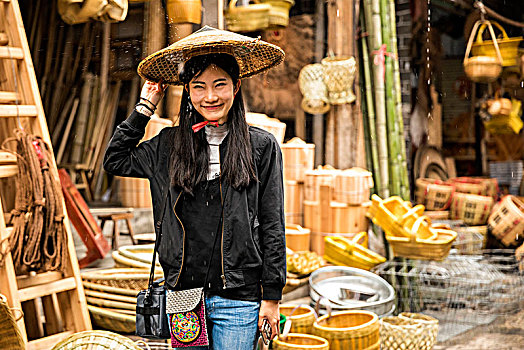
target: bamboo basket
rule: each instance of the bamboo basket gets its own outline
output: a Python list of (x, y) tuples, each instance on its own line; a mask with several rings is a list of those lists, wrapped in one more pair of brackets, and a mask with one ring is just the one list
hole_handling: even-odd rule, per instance
[(352, 90), (352, 87), (356, 71), (356, 61), (354, 57), (344, 56), (336, 56), (334, 57), (327, 57), (322, 59), (321, 63), (324, 67), (324, 82), (327, 88), (328, 94), (328, 99), (330, 103), (334, 105), (352, 103), (356, 98)]
[(330, 107), (327, 95), (327, 89), (323, 81), (324, 68), (320, 63), (306, 65), (302, 68), (299, 74), (299, 87), (303, 97), (301, 104), (302, 109), (306, 112), (312, 114), (323, 114), (329, 111)]
[(468, 177), (459, 177), (457, 178), (449, 179), (447, 183), (455, 187), (456, 192), (486, 196), (491, 196), (497, 191), (493, 189), (494, 185), (491, 181), (485, 181), (488, 179), (483, 179)]
[[(502, 35), (502, 39), (496, 39), (502, 60), (502, 66), (513, 66), (517, 65), (518, 49), (519, 44), (522, 40), (522, 37), (515, 37), (509, 38), (503, 27), (498, 22), (492, 21), (490, 22), (499, 29)], [(494, 48), (494, 44), (492, 40), (483, 41), (482, 36), (487, 24), (483, 23), (479, 29), (476, 41), (472, 46), (472, 54), (476, 56), (487, 56), (496, 57), (496, 53)]]
[[(141, 261), (129, 258), (123, 255), (118, 251), (112, 251), (112, 257), (115, 262), (115, 268), (128, 268), (147, 269), (151, 269), (151, 264), (142, 262)], [(163, 271), (158, 262), (155, 268), (155, 274), (159, 275), (163, 275)]]
[(132, 311), (136, 310), (136, 297), (133, 303), (123, 302), (94, 297), (86, 296), (87, 305), (99, 307), (106, 309), (117, 310), (120, 312), (120, 310), (127, 310)]
[(462, 193), (455, 193), (452, 201), (450, 213), (452, 220), (462, 220), (465, 224), (476, 226), (481, 225), (485, 225), (491, 212), (493, 204), (493, 197)]
[(136, 290), (129, 289), (125, 288), (114, 287), (102, 284), (95, 283), (91, 282), (83, 281), (84, 291), (90, 290), (93, 291), (99, 291), (109, 293), (115, 295), (121, 295), (125, 296), (136, 297), (138, 293)]
[(290, 333), (310, 334), (313, 328), (313, 324), (316, 320), (316, 316), (314, 310), (310, 306), (306, 305), (293, 305), (285, 304), (280, 306), (280, 312), (286, 316), (286, 322), (290, 321), (291, 323)]
[(301, 182), (305, 181), (305, 172), (314, 168), (315, 146), (314, 144), (308, 144), (299, 138), (295, 137), (286, 143), (281, 145), (284, 169), (284, 178), (287, 180), (291, 180)]
[(334, 198), (336, 201), (353, 205), (358, 205), (369, 201), (370, 197), (370, 190), (373, 186), (372, 173), (364, 169), (355, 167), (355, 168), (348, 169), (337, 173), (334, 180)]
[(132, 289), (138, 291), (147, 289), (148, 281), (150, 272), (148, 269), (128, 268), (114, 268), (112, 269), (107, 269), (91, 271), (82, 273), (81, 276), (83, 281), (95, 283), (115, 287)]
[(426, 332), (425, 325), (410, 318), (403, 318), (395, 316), (388, 316), (381, 319), (380, 334), (381, 342), (383, 348), (393, 350), (411, 350), (432, 349), (424, 345), (434, 341), (434, 339), (430, 339), (431, 335)]
[(294, 251), (306, 251), (310, 250), (310, 236), (311, 230), (301, 227), (300, 225), (286, 224), (285, 230), (286, 242), (286, 246), (290, 249)]
[(165, 5), (168, 18), (168, 23), (172, 24), (181, 23), (189, 23), (200, 24), (202, 17), (202, 7), (201, 0), (167, 0)]
[(317, 169), (311, 170), (305, 172), (305, 179), (304, 200), (309, 201), (318, 201), (320, 196), (320, 186), (326, 186), (333, 187), (335, 177), (340, 170), (338, 170), (328, 166), (323, 167), (319, 166)]
[(427, 210), (432, 211), (447, 210), (451, 204), (451, 200), (455, 190), (452, 185), (443, 183), (437, 180), (431, 179), (420, 178), (416, 180), (416, 190), (415, 195), (417, 203), (424, 205)]
[(252, 1), (255, 3), (245, 6), (236, 6), (238, 0), (231, 0), (229, 6), (225, 12), (225, 17), (228, 30), (235, 32), (249, 32), (261, 30), (268, 28), (269, 24), (269, 14), (272, 7), (268, 4), (260, 4), (259, 1)]
[(386, 261), (386, 259), (378, 254), (364, 247), (357, 243), (365, 233), (365, 232), (358, 234), (351, 240), (343, 237), (325, 237), (324, 259), (336, 265), (338, 265), (354, 267), (366, 270), (370, 270), (377, 265)]
[[(84, 290), (86, 297), (95, 298), (111, 301), (113, 301), (130, 304), (131, 304), (135, 307), (131, 308), (133, 311), (136, 307), (136, 291), (133, 296), (128, 296), (119, 294), (115, 294), (106, 292), (98, 291), (87, 289)], [(126, 309), (128, 307), (122, 307)]]
[(60, 342), (53, 347), (52, 350), (96, 350), (107, 349), (130, 350), (143, 350), (137, 344), (127, 337), (111, 332), (97, 330), (93, 331), (85, 331), (73, 334)]
[(436, 319), (430, 316), (418, 313), (403, 312), (399, 314), (399, 318), (404, 319), (408, 319), (416, 322), (423, 325), (423, 329), (422, 333), (424, 334), (423, 339), (419, 345), (419, 350), (432, 350), (437, 338), (439, 327), (439, 321)]
[(289, 333), (284, 339), (281, 335), (273, 340), (273, 349), (278, 350), (329, 350), (329, 344), (327, 340), (323, 338), (309, 334)]
[[(489, 21), (477, 21), (474, 25), (468, 41), (463, 64), (465, 73), (472, 81), (480, 83), (487, 83), (495, 81), (500, 75), (502, 71), (502, 58), (494, 32), (492, 27)], [(493, 41), (492, 42), (494, 47), (495, 55), (485, 56), (477, 56), (469, 57), (471, 50), (475, 34), (480, 25), (485, 23), (487, 24)]]
[(361, 310), (356, 311), (342, 311), (323, 316), (317, 319), (313, 326), (313, 334), (326, 339), (330, 345), (330, 350), (378, 350), (380, 347), (380, 341), (379, 330), (380, 326), (378, 316), (372, 312)]
[(507, 195), (495, 206), (488, 220), (488, 226), (490, 231), (506, 246), (515, 246), (518, 244), (517, 239), (519, 235), (523, 235), (524, 231), (524, 203), (516, 197), (511, 195)]
[(450, 214), (450, 212), (448, 211), (425, 211), (424, 214), (425, 215), (431, 220), (433, 221), (438, 220), (449, 220)]
[(286, 219), (286, 223), (301, 225), (303, 225), (304, 215), (304, 206), (303, 202), (304, 198), (304, 184), (296, 181), (284, 180), (284, 208)]
[(291, 7), (295, 4), (294, 0), (259, 0), (264, 4), (270, 4), (269, 17), (269, 29), (278, 29), (283, 27), (287, 27), (289, 23), (289, 12)]
[(88, 309), (90, 313), (93, 323), (100, 328), (112, 331), (119, 333), (123, 333), (127, 334), (135, 332), (135, 327), (136, 317), (134, 316), (109, 310), (97, 306), (87, 305)]
[(430, 240), (424, 240), (416, 238), (416, 235), (412, 235), (410, 238), (404, 237), (398, 237), (390, 235), (386, 232), (386, 238), (392, 249), (394, 256), (413, 259), (428, 260), (442, 260), (447, 257), (451, 248), (453, 241), (457, 238), (457, 233), (451, 230), (435, 229), (437, 235), (436, 239)]
[(349, 232), (353, 233), (358, 232), (367, 231), (369, 226), (368, 220), (366, 216), (367, 211), (371, 204), (371, 202), (363, 203), (360, 205), (350, 205), (333, 201), (331, 201), (330, 206), (331, 229), (330, 233), (345, 233)]
[(7, 299), (4, 295), (0, 294), (0, 348), (3, 349), (22, 350), (26, 348), (22, 335), (16, 322), (17, 322), (7, 302)]
[(120, 189), (119, 190), (121, 204), (126, 207), (143, 208), (152, 208), (152, 202), (149, 184), (149, 180), (141, 178), (117, 177), (119, 180)]
[(283, 144), (285, 134), (286, 124), (279, 121), (278, 119), (269, 117), (264, 114), (247, 112), (246, 115), (246, 120), (249, 125), (253, 126), (258, 127), (267, 131), (274, 135), (279, 144)]

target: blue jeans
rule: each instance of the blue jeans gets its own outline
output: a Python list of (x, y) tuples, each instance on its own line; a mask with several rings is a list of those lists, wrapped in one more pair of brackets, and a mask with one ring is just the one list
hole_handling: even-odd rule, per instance
[(193, 347), (177, 348), (181, 350), (187, 349), (200, 350), (225, 350), (229, 349), (242, 350), (254, 350), (256, 343), (256, 339), (258, 328), (258, 319), (260, 306), (259, 302), (233, 300), (215, 296), (205, 297), (206, 314), (209, 339), (210, 343), (210, 347)]

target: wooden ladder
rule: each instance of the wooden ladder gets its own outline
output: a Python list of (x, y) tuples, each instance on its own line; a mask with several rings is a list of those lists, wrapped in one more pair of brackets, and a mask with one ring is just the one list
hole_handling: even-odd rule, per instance
[[(69, 255), (68, 261), (63, 272), (56, 271), (16, 276), (10, 252), (4, 257), (0, 271), (0, 293), (5, 294), (11, 307), (23, 309), (25, 315), (17, 323), (29, 349), (49, 349), (63, 339), (74, 333), (92, 329), (85, 298), (68, 217), (64, 204), (65, 224), (68, 240), (67, 246)], [(13, 131), (21, 126), (27, 132), (39, 136), (51, 147), (51, 142), (23, 23), (17, 0), (0, 0), (0, 143), (9, 137), (14, 136)], [(16, 194), (13, 177), (17, 174), (16, 158), (12, 158), (4, 152), (0, 156), (0, 250), (5, 247), (6, 241), (13, 229), (6, 226), (5, 218), (14, 205), (14, 199)], [(52, 159), (53, 173), (59, 182), (56, 161)]]

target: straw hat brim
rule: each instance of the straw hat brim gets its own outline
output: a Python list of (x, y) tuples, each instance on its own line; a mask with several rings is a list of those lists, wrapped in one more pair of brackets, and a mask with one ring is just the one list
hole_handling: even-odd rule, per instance
[(281, 63), (284, 58), (284, 51), (279, 47), (261, 40), (227, 31), (215, 29), (207, 26), (198, 31), (147, 57), (140, 63), (137, 70), (139, 75), (144, 79), (155, 82), (161, 82), (165, 84), (180, 85), (184, 84), (179, 79), (179, 71), (187, 60), (195, 56), (216, 53), (225, 53), (234, 56), (239, 66), (239, 78), (244, 78), (252, 76), (267, 70)]

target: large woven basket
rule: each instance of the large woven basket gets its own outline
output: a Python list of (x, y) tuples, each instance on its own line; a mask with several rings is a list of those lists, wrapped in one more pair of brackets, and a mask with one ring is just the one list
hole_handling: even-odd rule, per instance
[(361, 310), (356, 311), (342, 311), (323, 316), (317, 319), (313, 326), (313, 334), (329, 340), (330, 350), (377, 350), (380, 348), (379, 321), (378, 316), (372, 312)]
[(269, 19), (269, 29), (278, 29), (282, 27), (287, 27), (289, 23), (289, 14), (290, 8), (295, 4), (294, 0), (259, 0), (264, 4), (270, 4)]
[(416, 180), (416, 190), (415, 195), (417, 204), (423, 204), (427, 210), (434, 211), (444, 210), (448, 209), (451, 204), (452, 197), (455, 190), (453, 186), (434, 179), (420, 178)]
[(202, 16), (202, 4), (200, 0), (167, 0), (165, 3), (168, 20), (169, 23), (189, 23), (200, 24)]
[[(380, 336), (383, 349), (396, 350), (430, 350), (435, 342), (434, 334), (428, 332), (427, 325), (411, 318), (392, 316), (381, 318)], [(431, 343), (431, 347), (427, 346)]]
[(94, 331), (85, 331), (73, 334), (54, 346), (51, 350), (112, 350), (116, 349), (121, 350), (141, 350), (141, 348), (130, 339), (124, 336), (112, 332), (96, 330)]
[(136, 290), (132, 289), (114, 287), (102, 284), (95, 283), (91, 282), (83, 281), (84, 291), (88, 290), (104, 292), (116, 295), (121, 295), (125, 296), (136, 297), (138, 292)]
[(285, 338), (279, 337), (273, 340), (273, 349), (278, 350), (329, 350), (329, 344), (327, 340), (323, 338), (309, 334), (289, 333)]
[(106, 285), (114, 287), (131, 289), (139, 291), (147, 288), (150, 271), (147, 269), (125, 268), (115, 268), (113, 269), (105, 269), (86, 272), (81, 274), (83, 281)]
[[(496, 40), (499, 48), (502, 59), (502, 66), (513, 66), (517, 65), (518, 50), (519, 44), (522, 40), (522, 36), (509, 38), (503, 27), (498, 22), (492, 21), (490, 22), (499, 29), (502, 35), (502, 38)], [(476, 56), (487, 56), (496, 57), (496, 54), (493, 41), (489, 40), (483, 41), (482, 35), (487, 25), (485, 23), (480, 26), (476, 40), (472, 47), (472, 54)]]
[(255, 3), (244, 6), (236, 6), (238, 0), (231, 0), (229, 6), (225, 12), (225, 16), (227, 27), (230, 31), (237, 32), (251, 32), (266, 29), (269, 25), (269, 14), (272, 7), (268, 4), (260, 4), (258, 0), (252, 1)]
[(477, 226), (480, 225), (485, 225), (491, 212), (493, 204), (493, 197), (462, 193), (455, 193), (452, 201), (450, 213), (452, 220), (463, 220), (465, 224)]
[(286, 322), (291, 321), (290, 333), (296, 333), (309, 334), (312, 332), (313, 324), (316, 318), (314, 310), (310, 306), (306, 305), (295, 305), (285, 304), (280, 306), (280, 312), (286, 316)]
[(430, 316), (418, 313), (403, 312), (399, 314), (399, 318), (404, 319), (408, 319), (414, 321), (419, 324), (423, 326), (423, 335), (419, 344), (419, 350), (432, 350), (437, 338), (439, 327), (439, 321), (436, 319)]
[(326, 237), (325, 239), (324, 258), (328, 261), (336, 265), (338, 265), (354, 267), (366, 270), (370, 270), (377, 265), (386, 261), (386, 259), (378, 254), (364, 247), (356, 242), (366, 233), (364, 232), (357, 235), (352, 240), (342, 237)]
[(353, 205), (358, 205), (362, 203), (370, 201), (370, 190), (373, 186), (372, 173), (364, 169), (355, 167), (350, 169), (344, 170), (336, 174), (334, 182), (334, 198), (336, 201)]
[(352, 87), (356, 71), (356, 61), (354, 57), (344, 56), (337, 56), (333, 57), (327, 57), (322, 59), (321, 63), (324, 67), (324, 82), (328, 91), (328, 99), (331, 104), (343, 104), (352, 103), (356, 98), (352, 90)]
[(4, 295), (0, 294), (0, 349), (5, 349), (22, 350), (26, 348), (22, 335), (19, 329), (14, 316), (11, 310), (12, 310), (7, 303), (7, 299)]
[(305, 112), (313, 114), (323, 114), (329, 111), (330, 107), (327, 94), (327, 89), (323, 81), (324, 67), (318, 63), (316, 64), (310, 64), (303, 67), (300, 72), (298, 80), (300, 90), (303, 96), (301, 107)]
[(87, 305), (88, 309), (90, 313), (93, 323), (100, 328), (120, 333), (124, 333), (126, 334), (135, 332), (136, 316), (130, 315), (124, 313), (113, 311), (108, 309), (90, 305)]
[(287, 142), (281, 145), (284, 169), (284, 179), (303, 182), (305, 178), (305, 171), (311, 170), (314, 168), (315, 148), (315, 144), (308, 144), (296, 136)]
[[(495, 81), (500, 75), (502, 71), (502, 58), (494, 32), (492, 27), (489, 21), (477, 21), (474, 25), (468, 41), (463, 64), (464, 66), (464, 70), (469, 79), (475, 82), (482, 83), (487, 83)], [(492, 37), (495, 54), (494, 56), (479, 56), (469, 57), (471, 50), (475, 34), (480, 25), (486, 23)]]
[(386, 238), (392, 249), (394, 256), (413, 259), (428, 260), (442, 260), (447, 257), (452, 246), (453, 241), (457, 238), (457, 233), (451, 230), (437, 229), (433, 229), (437, 234), (436, 239), (420, 239), (413, 235), (409, 238), (405, 237), (398, 237), (390, 235), (386, 233)]
[(492, 233), (506, 246), (515, 246), (518, 244), (517, 239), (519, 235), (523, 235), (524, 231), (524, 203), (516, 197), (511, 195), (506, 195), (494, 208), (488, 219), (488, 226)]

